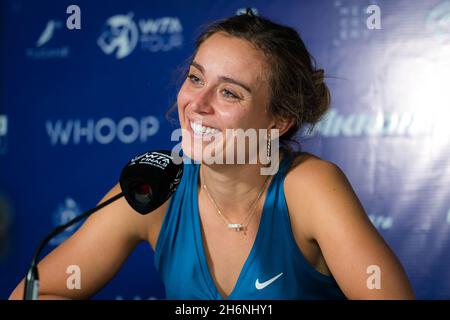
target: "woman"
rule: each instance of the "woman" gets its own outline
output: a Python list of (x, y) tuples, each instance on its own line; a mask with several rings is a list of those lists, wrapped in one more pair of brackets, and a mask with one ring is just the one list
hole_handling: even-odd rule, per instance
[[(41, 281), (40, 298), (89, 298), (108, 282), (140, 241), (148, 241), (155, 251), (155, 263), (164, 281), (168, 299), (408, 299), (415, 298), (402, 266), (369, 220), (345, 176), (336, 165), (307, 153), (293, 153), (288, 142), (305, 123), (315, 124), (329, 107), (329, 92), (323, 80), (323, 70), (315, 70), (308, 52), (295, 30), (247, 13), (214, 23), (200, 36), (187, 76), (178, 94), (178, 112), (183, 134), (182, 147), (185, 155), (199, 163), (185, 165), (182, 181), (177, 190), (167, 202), (151, 214), (141, 217), (122, 199), (92, 215), (73, 236), (49, 254), (39, 265)], [(273, 175), (261, 175), (261, 169), (268, 166), (260, 160), (255, 163), (236, 164), (236, 156), (230, 164), (213, 163), (204, 158), (204, 152), (213, 143), (216, 151), (225, 150), (230, 140), (210, 139), (219, 136), (223, 137), (226, 129), (267, 129), (267, 133), (278, 132), (281, 148), (279, 165)], [(81, 290), (66, 289), (67, 265), (78, 265), (82, 273)], [(268, 134), (265, 138), (268, 158), (274, 162), (272, 142), (277, 138)], [(12, 293), (11, 298), (22, 298), (23, 282)], [(117, 184), (102, 201), (121, 191)]]

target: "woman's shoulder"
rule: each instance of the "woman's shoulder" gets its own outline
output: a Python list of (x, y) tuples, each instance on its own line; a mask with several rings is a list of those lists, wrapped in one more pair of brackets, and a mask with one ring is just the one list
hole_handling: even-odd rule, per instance
[(344, 185), (350, 185), (344, 173), (339, 166), (331, 161), (323, 159), (313, 154), (305, 152), (301, 152), (294, 155), (292, 161), (291, 165), (286, 175), (284, 184), (287, 191), (294, 190), (296, 194), (301, 193), (306, 196), (309, 195), (313, 195), (317, 196), (317, 192), (328, 190)]
[(347, 179), (341, 169), (334, 163), (307, 152), (302, 152), (295, 155), (284, 181), (284, 189), (286, 201), (291, 218), (300, 222), (303, 226), (303, 230), (308, 238), (314, 238), (314, 233), (312, 229), (314, 221), (320, 215), (315, 211), (324, 211), (322, 210), (317, 210), (323, 202), (331, 201), (330, 194), (337, 189), (343, 190), (342, 185), (348, 185)]
[(343, 173), (341, 169), (334, 163), (328, 160), (323, 159), (318, 156), (311, 153), (305, 152), (299, 152), (294, 154), (291, 165), (287, 173), (286, 178), (288, 180), (296, 180), (300, 179), (302, 181), (292, 181), (295, 182), (308, 182), (308, 179), (313, 179), (317, 180), (321, 177), (326, 176), (333, 173)]
[[(334, 163), (309, 154), (301, 154), (295, 158), (285, 181), (285, 192), (293, 233), (300, 242), (309, 244), (313, 243), (318, 245), (304, 245), (306, 254), (310, 250), (318, 256), (318, 249), (326, 264), (346, 296), (353, 299), (395, 299), (414, 298), (406, 274), (395, 256), (369, 219), (362, 204), (341, 169)], [(387, 279), (382, 290), (367, 290), (366, 282), (367, 278), (366, 270), (369, 265), (379, 266), (383, 271)], [(349, 273), (349, 267), (356, 272)], [(309, 257), (316, 257), (312, 253)], [(346, 257), (344, 263), (342, 257)]]

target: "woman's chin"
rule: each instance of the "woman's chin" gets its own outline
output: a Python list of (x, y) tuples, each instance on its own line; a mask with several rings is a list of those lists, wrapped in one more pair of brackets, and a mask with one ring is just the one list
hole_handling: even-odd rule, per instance
[(203, 162), (207, 159), (213, 158), (215, 154), (215, 149), (218, 143), (222, 146), (222, 141), (216, 141), (210, 137), (198, 135), (196, 135), (192, 132), (183, 132), (182, 143), (181, 147), (184, 155), (197, 162)]
[(192, 139), (183, 139), (182, 144), (182, 148), (184, 156), (187, 157), (196, 162), (202, 162), (203, 154), (203, 147), (201, 143), (197, 143), (199, 142)]
[[(210, 164), (217, 163), (221, 163), (221, 161), (217, 159), (220, 154), (217, 154), (213, 144), (203, 141), (193, 141), (197, 143), (193, 143), (192, 139), (190, 142), (184, 142), (187, 140), (183, 140), (182, 145), (183, 154), (187, 157), (196, 162), (201, 163)], [(221, 152), (220, 158), (224, 154)]]

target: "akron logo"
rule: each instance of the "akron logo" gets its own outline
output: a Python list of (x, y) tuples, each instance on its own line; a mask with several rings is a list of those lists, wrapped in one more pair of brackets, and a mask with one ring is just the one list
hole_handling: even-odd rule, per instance
[(111, 17), (107, 20), (105, 29), (100, 36), (97, 43), (103, 51), (105, 53), (109, 55), (115, 51), (115, 56), (117, 59), (121, 59), (129, 55), (135, 49), (138, 39), (138, 29), (133, 19), (133, 14), (129, 13), (128, 15), (116, 15)]

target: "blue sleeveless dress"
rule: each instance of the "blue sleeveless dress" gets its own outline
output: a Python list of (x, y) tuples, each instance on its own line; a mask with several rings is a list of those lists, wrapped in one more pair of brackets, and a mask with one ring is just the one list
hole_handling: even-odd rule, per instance
[[(283, 182), (293, 157), (288, 155), (282, 158), (278, 171), (270, 182), (264, 204), (259, 227), (254, 244), (246, 260), (233, 290), (227, 299), (232, 300), (265, 299), (315, 299), (346, 299), (333, 277), (320, 273), (309, 264), (296, 244), (292, 231), (284, 193)], [(198, 204), (198, 186), (199, 164), (185, 164), (181, 182), (171, 199), (165, 215), (155, 249), (155, 265), (165, 285), (167, 299), (206, 300), (218, 300), (223, 299), (216, 287), (208, 268), (202, 237)]]

